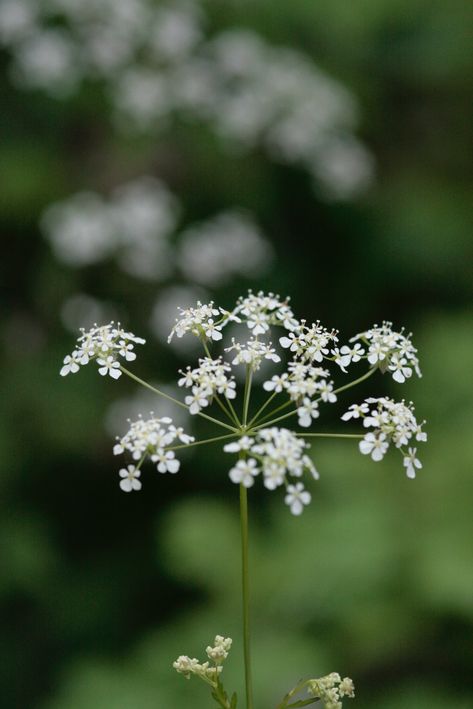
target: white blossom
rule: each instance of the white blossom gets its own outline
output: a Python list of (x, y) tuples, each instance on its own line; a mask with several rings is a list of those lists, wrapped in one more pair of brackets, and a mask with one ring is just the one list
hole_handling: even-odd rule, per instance
[(297, 326), (297, 322), (289, 305), (289, 298), (282, 302), (279, 296), (272, 293), (265, 294), (261, 291), (256, 294), (249, 291), (248, 295), (239, 299), (236, 307), (233, 312), (244, 320), (254, 336), (263, 335), (268, 332), (271, 326), (281, 326), (286, 329), (291, 330)]
[(285, 502), (290, 508), (292, 514), (297, 515), (302, 514), (304, 507), (310, 503), (311, 499), (310, 493), (304, 489), (304, 485), (301, 483), (297, 483), (294, 485), (288, 485), (287, 489), (287, 493), (285, 497)]
[(176, 428), (169, 417), (156, 418), (152, 413), (150, 418), (145, 420), (140, 416), (137, 421), (130, 423), (130, 428), (123, 437), (118, 438), (113, 450), (114, 455), (120, 455), (124, 453), (130, 453), (133, 460), (140, 461), (140, 467), (145, 458), (149, 458), (152, 462), (157, 464), (158, 471), (162, 473), (176, 473), (179, 469), (180, 464), (175, 456), (175, 452), (168, 449), (176, 439), (182, 441), (186, 444), (194, 442), (194, 438), (185, 434), (181, 428)]
[(374, 461), (380, 461), (384, 456), (389, 446), (389, 444), (384, 433), (380, 433), (377, 435), (371, 432), (366, 434), (362, 441), (359, 444), (359, 448), (361, 453), (370, 455)]
[(272, 343), (266, 343), (256, 339), (250, 338), (245, 344), (237, 343), (233, 337), (231, 347), (224, 348), (226, 352), (236, 352), (231, 364), (243, 364), (249, 366), (254, 371), (258, 370), (263, 359), (272, 361), (276, 363), (280, 362), (280, 358), (276, 351), (272, 346)]
[(123, 330), (118, 322), (116, 326), (112, 321), (109, 325), (101, 326), (96, 325), (88, 331), (82, 330), (77, 342), (77, 347), (72, 353), (64, 358), (60, 374), (62, 376), (79, 371), (80, 366), (88, 364), (92, 360), (96, 359), (99, 366), (99, 373), (104, 376), (108, 374), (114, 379), (118, 379), (121, 375), (119, 356), (128, 361), (135, 359), (134, 344), (144, 344), (145, 340)]
[(142, 485), (140, 480), (138, 479), (141, 475), (141, 471), (134, 466), (134, 465), (129, 464), (126, 469), (124, 468), (119, 471), (119, 474), (122, 479), (120, 481), (120, 488), (126, 492), (137, 491), (141, 490)]
[(239, 484), (239, 483), (248, 488), (254, 485), (254, 479), (262, 470), (258, 468), (256, 460), (249, 458), (250, 459), (238, 461), (234, 467), (229, 472), (229, 476), (232, 482)]
[(422, 469), (422, 464), (416, 457), (417, 452), (416, 448), (408, 447), (408, 454), (404, 457), (403, 464), (406, 469), (406, 473), (409, 478), (416, 478), (416, 469)]
[(369, 412), (369, 405), (365, 402), (360, 405), (355, 404), (351, 405), (346, 413), (341, 416), (342, 420), (347, 421), (351, 419), (357, 419)]
[(169, 343), (175, 334), (179, 338), (183, 337), (186, 333), (190, 332), (200, 338), (205, 337), (206, 330), (214, 331), (216, 327), (213, 319), (221, 314), (219, 309), (215, 307), (213, 301), (208, 304), (203, 304), (199, 301), (196, 308), (189, 307), (185, 309), (179, 308), (180, 313), (180, 317), (176, 319), (175, 324), (168, 338)]
[[(376, 398), (370, 397), (360, 405), (352, 405), (346, 413), (342, 416), (342, 420), (347, 421), (352, 418), (362, 418), (364, 427), (374, 429), (365, 435), (359, 446), (361, 452), (371, 456), (374, 461), (382, 460), (391, 442), (400, 450), (414, 438), (419, 442), (427, 440), (427, 435), (422, 429), (423, 423), (419, 424), (415, 418), (413, 404), (408, 405), (403, 401), (397, 402), (387, 397)], [(407, 470), (408, 477), (415, 477), (415, 468), (422, 468), (421, 463), (416, 459), (416, 448), (409, 448), (409, 452), (404, 455), (404, 465)]]
[(412, 343), (410, 334), (406, 336), (403, 331), (397, 332), (392, 329), (392, 322), (384, 321), (381, 326), (375, 325), (365, 332), (359, 334), (352, 338), (351, 342), (361, 341), (368, 346), (367, 360), (370, 364), (379, 366), (382, 371), (390, 371), (397, 382), (402, 383), (411, 376), (413, 370), (420, 378), (421, 374), (416, 349)]
[(302, 401), (302, 405), (298, 407), (297, 411), (298, 417), (298, 422), (301, 427), (308, 427), (312, 424), (312, 420), (313, 420), (319, 417), (319, 413), (318, 406), (317, 402), (311, 401), (308, 397), (304, 397)]

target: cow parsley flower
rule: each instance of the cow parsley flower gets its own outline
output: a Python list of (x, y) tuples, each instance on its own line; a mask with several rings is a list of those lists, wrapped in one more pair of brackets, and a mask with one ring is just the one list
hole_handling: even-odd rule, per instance
[(402, 383), (411, 376), (414, 370), (418, 377), (422, 377), (416, 350), (411, 340), (411, 334), (405, 335), (403, 330), (397, 332), (392, 329), (392, 322), (384, 321), (381, 326), (375, 325), (368, 330), (353, 337), (350, 342), (362, 341), (368, 348), (366, 358), (371, 365), (377, 365), (383, 372), (390, 371), (395, 381)]
[(129, 464), (126, 469), (122, 468), (119, 472), (120, 477), (122, 478), (120, 481), (120, 488), (126, 492), (130, 492), (134, 490), (138, 491), (141, 490), (142, 485), (140, 480), (138, 479), (141, 474), (140, 470), (135, 467), (136, 466)]
[(260, 367), (261, 363), (263, 359), (270, 360), (276, 363), (282, 361), (271, 343), (267, 343), (251, 338), (244, 344), (238, 343), (232, 337), (232, 346), (225, 348), (225, 352), (236, 352), (231, 364), (244, 364), (249, 366), (253, 371), (257, 371)]
[(145, 340), (122, 329), (119, 323), (116, 325), (112, 322), (104, 326), (95, 326), (88, 331), (81, 329), (81, 335), (77, 341), (77, 346), (72, 353), (64, 358), (62, 367), (60, 371), (61, 376), (65, 376), (71, 373), (77, 373), (80, 367), (89, 363), (89, 361), (96, 360), (99, 367), (99, 373), (104, 376), (108, 375), (115, 379), (119, 378), (122, 374), (119, 356), (127, 362), (137, 359), (134, 350), (135, 344), (144, 344)]
[[(400, 451), (407, 476), (412, 479), (422, 466), (413, 443), (425, 442), (424, 422), (417, 423), (413, 404), (384, 397), (369, 397), (359, 404), (351, 404), (341, 419), (357, 423), (362, 432), (353, 434), (314, 432), (308, 430), (320, 415), (320, 404), (336, 402), (340, 394), (373, 376), (378, 370), (391, 372), (396, 381), (403, 383), (415, 371), (420, 375), (416, 351), (409, 337), (393, 331), (387, 322), (353, 338), (352, 345), (338, 346), (338, 331), (325, 329), (318, 321), (310, 325), (296, 320), (288, 302), (273, 294), (250, 293), (240, 298), (230, 312), (210, 303), (182, 309), (170, 335), (179, 338), (190, 332), (200, 341), (204, 354), (196, 364), (179, 371), (178, 386), (189, 392), (182, 401), (135, 376), (120, 364), (120, 358), (127, 363), (135, 359), (134, 345), (143, 341), (112, 323), (83, 332), (75, 349), (64, 359), (61, 375), (73, 373), (95, 358), (101, 374), (117, 378), (124, 373), (156, 394), (220, 429), (220, 435), (197, 441), (168, 417), (137, 418), (123, 437), (118, 439), (113, 452), (130, 456), (133, 462), (119, 470), (120, 488), (126, 492), (141, 490), (141, 467), (147, 461), (152, 462), (160, 473), (177, 473), (181, 467), (176, 451), (196, 445), (220, 443), (225, 453), (235, 456), (228, 470), (229, 480), (239, 487), (243, 578), (245, 655), (248, 659), (247, 529), (248, 521), (247, 494), (259, 478), (266, 489), (272, 492), (282, 487), (284, 502), (294, 516), (300, 516), (313, 498), (306, 484), (320, 477), (309, 453), (308, 437), (359, 438), (359, 451), (379, 463), (392, 446)], [(213, 698), (223, 707), (237, 707), (237, 696), (227, 696), (221, 680), (222, 667), (232, 644), (231, 639), (218, 635), (206, 649), (208, 660), (203, 662), (182, 654), (172, 665), (188, 679), (194, 674), (211, 686)], [(320, 699), (325, 709), (342, 709), (342, 701), (355, 695), (351, 678), (332, 673), (319, 679), (301, 680), (284, 698), (278, 709), (311, 704)], [(282, 372), (271, 373), (262, 385), (263, 402), (254, 402), (255, 372), (263, 364), (279, 366), (282, 359), (273, 341), (286, 351), (288, 361)], [(331, 366), (347, 375), (348, 366), (364, 361), (371, 365), (363, 375), (337, 387), (331, 377)], [(231, 322), (242, 322), (249, 330), (248, 340), (223, 346), (225, 327)], [(246, 373), (242, 396), (237, 397), (237, 381), (234, 372), (241, 365), (245, 365)], [(294, 419), (304, 431), (296, 432), (279, 423)], [(306, 689), (309, 698), (294, 699)], [(218, 407), (218, 417), (213, 414), (213, 405)]]
[(398, 402), (386, 397), (380, 398), (368, 398), (360, 405), (352, 405), (346, 413), (342, 416), (342, 420), (347, 421), (354, 418), (361, 418), (365, 428), (371, 428), (375, 430), (367, 433), (359, 444), (360, 453), (371, 456), (373, 460), (378, 461), (382, 460), (391, 442), (397, 448), (404, 452), (404, 465), (407, 475), (411, 478), (415, 477), (415, 468), (421, 469), (422, 465), (416, 457), (416, 449), (411, 447), (407, 453), (403, 449), (413, 438), (421, 443), (427, 439), (427, 435), (422, 429), (424, 422), (420, 424), (416, 420), (412, 403), (407, 405), (404, 401)]
[[(179, 470), (180, 462), (176, 459), (174, 451), (168, 448), (177, 440), (183, 441), (184, 446), (194, 442), (194, 438), (184, 433), (183, 428), (176, 428), (172, 423), (172, 419), (167, 417), (157, 418), (151, 412), (151, 418), (146, 420), (141, 417), (136, 421), (130, 424), (130, 428), (124, 436), (118, 439), (113, 451), (114, 455), (129, 453), (134, 461), (139, 461), (137, 467), (133, 465), (128, 466), (128, 470), (135, 478), (139, 477), (142, 464), (148, 457), (156, 466), (158, 471), (162, 473), (175, 473)], [(132, 484), (132, 489), (141, 490), (141, 481), (138, 487)], [(121, 484), (121, 488), (125, 491), (125, 487)]]
[(271, 325), (276, 326), (281, 326), (288, 330), (293, 330), (297, 325), (294, 315), (289, 305), (289, 299), (281, 301), (280, 296), (270, 293), (266, 295), (261, 291), (256, 294), (249, 291), (248, 295), (239, 299), (233, 314), (240, 317), (248, 326), (254, 336), (263, 335), (269, 331)]
[[(226, 312), (214, 307), (214, 303), (203, 304), (199, 301), (196, 308), (192, 308), (180, 309), (180, 317), (176, 319), (176, 322), (168, 338), (169, 343), (175, 334), (179, 339), (189, 332), (200, 338), (208, 339), (216, 341), (222, 339), (221, 326), (228, 317), (220, 317)], [(215, 318), (220, 318), (216, 323)]]

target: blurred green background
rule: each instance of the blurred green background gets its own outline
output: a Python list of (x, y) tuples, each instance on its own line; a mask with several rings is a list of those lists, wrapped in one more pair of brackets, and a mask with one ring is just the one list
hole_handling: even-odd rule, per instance
[(162, 179), (185, 207), (184, 222), (193, 223), (236, 205), (252, 212), (275, 253), (269, 269), (258, 278), (237, 277), (207, 291), (226, 308), (249, 287), (289, 294), (296, 314), (339, 328), (345, 338), (385, 318), (414, 332), (424, 376), (401, 387), (381, 374), (326, 415), (323, 425), (335, 431), (344, 406), (368, 394), (412, 398), (419, 418), (428, 420), (423, 469), (414, 482), (408, 481), (394, 453), (378, 465), (359, 454), (353, 442), (317, 442), (312, 449), (322, 480), (313, 486), (313, 503), (300, 519), (290, 516), (277, 494), (251, 490), (251, 549), (255, 672), (258, 709), (271, 708), (297, 679), (335, 671), (354, 677), (360, 709), (432, 709), (473, 707), (473, 400), (471, 395), (473, 262), (472, 227), (472, 2), (413, 0), (310, 0), (202, 3), (208, 37), (229, 28), (249, 27), (272, 45), (295, 48), (357, 96), (361, 118), (357, 135), (374, 157), (375, 174), (370, 186), (351, 200), (326, 199), (302, 167), (283, 163), (259, 149), (227, 151), (205, 123), (170, 120), (163, 130), (135, 136), (117, 130), (101, 81), (86, 82), (70, 96), (52, 97), (40, 90), (23, 88), (10, 77), (11, 46), (1, 53), (1, 331), (2, 343), (0, 441), (1, 471), (0, 678), (2, 707), (50, 709), (139, 709), (210, 706), (205, 687), (177, 676), (169, 666), (181, 652), (197, 657), (217, 632), (235, 638), (227, 671), (229, 685), (242, 690), (237, 494), (218, 449), (207, 449), (184, 461), (179, 476), (157, 476), (149, 469), (142, 494), (126, 496), (118, 488), (111, 433), (103, 425), (112, 402), (136, 391), (129, 381), (105, 381), (89, 368), (63, 381), (57, 374), (64, 355), (71, 350), (74, 337), (64, 324), (63, 303), (79, 292), (111, 305), (129, 329), (150, 339), (132, 369), (147, 380), (172, 381), (178, 368), (192, 362), (193, 354), (175, 353), (148, 333), (154, 298), (169, 284), (132, 277), (110, 260), (78, 269), (60, 261), (38, 226), (46, 206), (84, 189), (107, 194), (114, 186), (145, 173)]

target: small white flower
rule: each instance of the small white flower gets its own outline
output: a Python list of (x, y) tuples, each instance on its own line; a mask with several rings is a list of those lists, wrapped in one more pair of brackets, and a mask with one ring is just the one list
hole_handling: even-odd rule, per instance
[(236, 452), (245, 451), (249, 450), (254, 443), (254, 439), (247, 436), (243, 436), (237, 441), (229, 443), (224, 446), (224, 451), (231, 453)]
[(105, 359), (101, 358), (97, 358), (97, 362), (100, 366), (98, 372), (103, 376), (109, 374), (111, 378), (118, 379), (122, 374), (119, 362), (112, 357), (114, 356), (109, 355)]
[(285, 497), (285, 502), (290, 508), (293, 515), (300, 515), (303, 511), (304, 507), (310, 503), (311, 499), (310, 493), (304, 489), (304, 485), (300, 482), (293, 485), (288, 485), (287, 489), (287, 493)]
[(76, 358), (78, 354), (74, 352), (72, 355), (68, 355), (64, 358), (63, 362), (63, 366), (60, 371), (60, 376), (65, 376), (71, 373), (75, 373), (79, 371), (79, 364)]
[(319, 414), (317, 402), (313, 402), (307, 397), (305, 397), (301, 406), (297, 410), (298, 418), (298, 422), (301, 427), (310, 427), (313, 419), (318, 418)]
[(287, 384), (288, 378), (288, 373), (284, 373), (281, 375), (274, 375), (271, 380), (263, 382), (263, 388), (267, 391), (273, 391), (279, 393), (283, 391)]
[(412, 373), (412, 369), (407, 365), (407, 360), (403, 358), (399, 355), (395, 353), (391, 358), (390, 363), (388, 368), (393, 374), (393, 379), (399, 383), (404, 383), (407, 378), (411, 377)]
[(384, 456), (388, 448), (388, 443), (386, 440), (386, 436), (383, 432), (377, 436), (373, 433), (369, 432), (359, 444), (359, 448), (361, 453), (366, 455), (370, 454), (372, 459), (375, 461), (380, 461)]
[(341, 420), (347, 421), (352, 418), (357, 419), (369, 412), (369, 407), (367, 403), (363, 403), (359, 405), (354, 404), (350, 406), (348, 411), (342, 415)]
[(142, 486), (141, 481), (137, 478), (139, 478), (141, 474), (140, 470), (133, 465), (128, 465), (126, 470), (125, 467), (119, 471), (119, 474), (122, 479), (120, 481), (120, 488), (126, 492), (137, 491), (141, 490)]
[(416, 477), (416, 469), (422, 469), (422, 464), (416, 457), (417, 452), (416, 448), (408, 448), (408, 454), (404, 457), (403, 464), (406, 469), (406, 476), (412, 479)]
[(157, 462), (157, 470), (161, 473), (174, 473), (178, 472), (180, 466), (180, 462), (176, 459), (174, 451), (166, 451), (158, 449), (151, 457), (152, 462)]
[(193, 415), (199, 413), (202, 408), (208, 406), (209, 402), (200, 388), (194, 387), (192, 390), (192, 395), (186, 396), (184, 401), (189, 408), (189, 413)]
[(245, 487), (250, 488), (254, 483), (254, 477), (260, 473), (260, 470), (257, 466), (257, 461), (251, 458), (247, 460), (240, 460), (229, 472), (229, 476), (233, 483), (241, 484)]

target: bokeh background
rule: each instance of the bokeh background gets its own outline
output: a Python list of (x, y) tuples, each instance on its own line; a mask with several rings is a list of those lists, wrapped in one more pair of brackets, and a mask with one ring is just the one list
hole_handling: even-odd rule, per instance
[(360, 709), (432, 709), (473, 707), (473, 406), (470, 376), (473, 362), (472, 140), (473, 4), (467, 0), (360, 0), (154, 3), (150, 0), (35, 0), (1, 0), (1, 277), (0, 516), (0, 675), (2, 706), (14, 709), (139, 709), (210, 706), (205, 687), (176, 676), (169, 664), (181, 652), (198, 656), (217, 632), (232, 636), (236, 644), (226, 671), (230, 687), (242, 688), (237, 495), (218, 447), (187, 457), (178, 476), (158, 476), (148, 469), (142, 494), (126, 495), (119, 490), (112, 441), (127, 417), (159, 407), (127, 381), (103, 381), (91, 367), (64, 381), (57, 375), (63, 356), (72, 349), (76, 327), (113, 316), (149, 341), (132, 369), (145, 378), (172, 387), (177, 369), (193, 361), (193, 349), (168, 347), (164, 339), (177, 304), (211, 296), (227, 308), (250, 287), (290, 294), (295, 313), (340, 329), (344, 338), (386, 318), (414, 332), (424, 376), (401, 386), (381, 375), (328, 412), (321, 425), (337, 431), (343, 406), (368, 394), (414, 399), (418, 417), (429, 419), (422, 468), (415, 482), (406, 479), (396, 454), (377, 464), (360, 455), (352, 442), (317, 442), (312, 451), (322, 478), (313, 488), (313, 503), (300, 520), (290, 515), (277, 494), (251, 490), (251, 553), (257, 709), (272, 707), (301, 676), (319, 676), (334, 669), (355, 678)]

